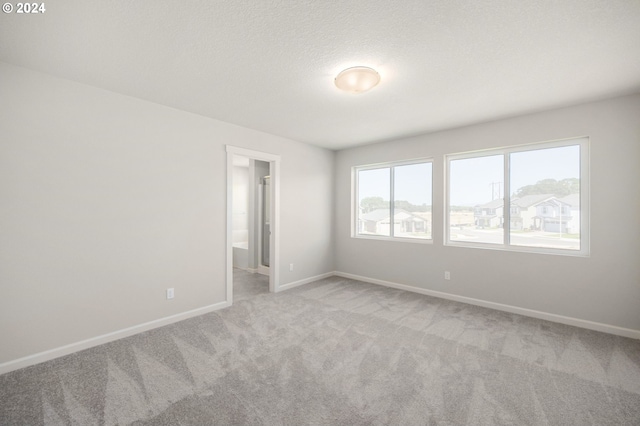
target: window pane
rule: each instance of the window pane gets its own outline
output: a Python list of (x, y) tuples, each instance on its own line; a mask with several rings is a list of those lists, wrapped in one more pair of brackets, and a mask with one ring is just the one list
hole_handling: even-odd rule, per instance
[(580, 147), (576, 145), (563, 147), (534, 150), (510, 154), (511, 209), (510, 230), (511, 245), (579, 250), (580, 246)]
[(358, 216), (357, 233), (361, 235), (371, 235), (390, 236), (390, 168), (380, 168), (382, 169), (364, 170), (358, 171)]
[(432, 163), (421, 163), (394, 167), (394, 237), (431, 239), (432, 179)]
[(449, 215), (449, 240), (479, 243), (504, 244), (503, 224), (504, 156), (500, 155), (487, 156), (449, 161), (450, 170)]

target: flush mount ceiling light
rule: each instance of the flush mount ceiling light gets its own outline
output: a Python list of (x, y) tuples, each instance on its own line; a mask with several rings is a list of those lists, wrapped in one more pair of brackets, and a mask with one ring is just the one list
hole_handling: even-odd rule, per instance
[(359, 66), (345, 69), (338, 74), (335, 79), (335, 85), (340, 89), (354, 94), (366, 92), (378, 84), (380, 80), (380, 74), (372, 68)]

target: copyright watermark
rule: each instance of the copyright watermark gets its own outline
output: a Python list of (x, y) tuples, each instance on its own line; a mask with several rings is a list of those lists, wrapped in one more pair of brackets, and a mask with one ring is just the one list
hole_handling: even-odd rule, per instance
[(44, 14), (46, 10), (45, 3), (15, 3), (15, 5), (7, 2), (2, 5), (2, 11), (7, 14), (9, 14), (15, 11), (16, 14)]

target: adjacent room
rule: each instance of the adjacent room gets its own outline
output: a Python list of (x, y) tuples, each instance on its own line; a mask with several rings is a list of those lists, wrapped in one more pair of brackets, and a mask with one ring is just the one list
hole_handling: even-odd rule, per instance
[(488, 1), (325, 2), (239, 1), (67, 1), (3, 4), (0, 29), (0, 425), (247, 425), (640, 425), (640, 110), (640, 2), (636, 0)]

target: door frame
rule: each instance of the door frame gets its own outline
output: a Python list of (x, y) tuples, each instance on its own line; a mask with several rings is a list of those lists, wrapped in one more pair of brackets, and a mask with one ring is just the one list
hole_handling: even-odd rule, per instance
[(233, 156), (240, 156), (255, 160), (268, 162), (270, 166), (271, 186), (270, 192), (271, 198), (270, 212), (271, 216), (270, 262), (269, 275), (269, 292), (277, 292), (279, 288), (279, 254), (280, 192), (280, 155), (262, 152), (230, 145), (226, 145), (227, 159), (226, 163), (227, 169), (227, 191), (226, 248), (226, 299), (230, 306), (233, 302), (233, 235), (232, 231), (233, 211)]

